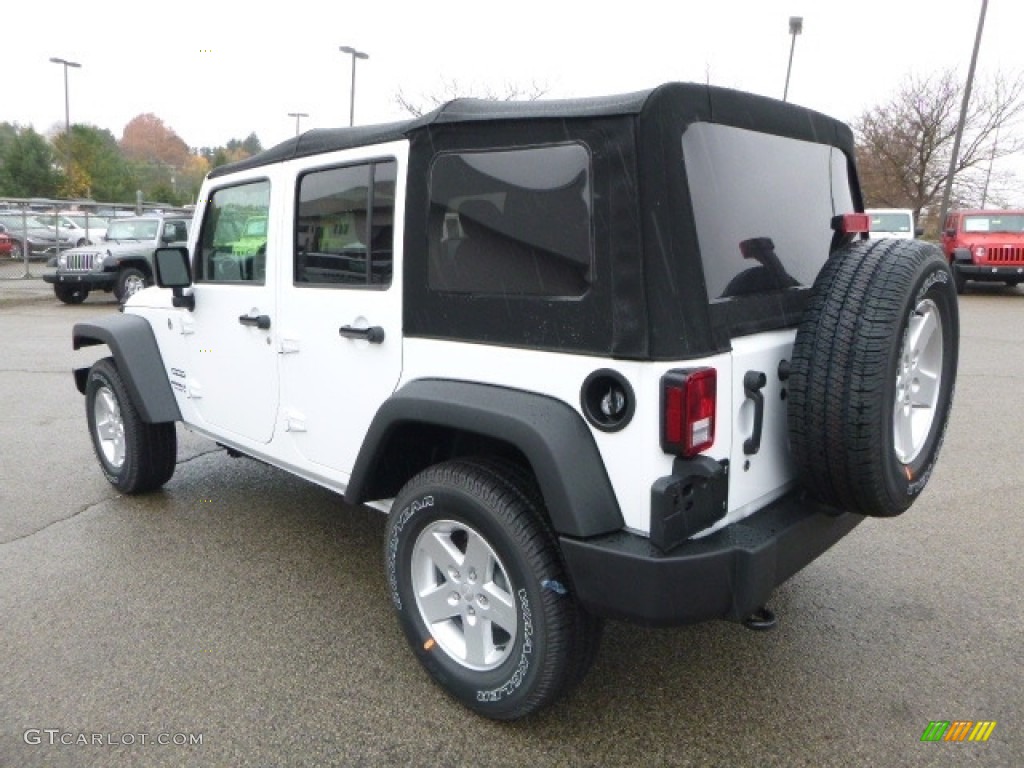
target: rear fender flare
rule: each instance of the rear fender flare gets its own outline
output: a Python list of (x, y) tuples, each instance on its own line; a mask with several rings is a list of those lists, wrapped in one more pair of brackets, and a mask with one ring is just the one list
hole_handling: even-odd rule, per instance
[(380, 465), (390, 443), (402, 431), (418, 425), (456, 431), (499, 441), (517, 449), (529, 462), (545, 502), (554, 529), (562, 535), (585, 537), (621, 530), (625, 523), (593, 435), (580, 414), (564, 402), (543, 395), (500, 387), (459, 381), (424, 379), (410, 382), (395, 393), (378, 410), (361, 447), (346, 492), (346, 502), (359, 503), (373, 499), (373, 488), (387, 468)]

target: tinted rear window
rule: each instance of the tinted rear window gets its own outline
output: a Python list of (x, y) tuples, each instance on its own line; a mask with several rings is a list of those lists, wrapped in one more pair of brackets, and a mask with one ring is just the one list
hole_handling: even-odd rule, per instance
[(431, 290), (448, 293), (554, 298), (582, 296), (590, 286), (593, 256), (590, 184), (590, 158), (587, 149), (578, 143), (530, 148), (444, 154), (437, 157), (431, 169), (428, 285)]
[(854, 211), (845, 155), (835, 147), (715, 124), (697, 122), (683, 133), (682, 143), (709, 299), (714, 303), (747, 296), (810, 287), (828, 256), (833, 235), (830, 224), (834, 215)]

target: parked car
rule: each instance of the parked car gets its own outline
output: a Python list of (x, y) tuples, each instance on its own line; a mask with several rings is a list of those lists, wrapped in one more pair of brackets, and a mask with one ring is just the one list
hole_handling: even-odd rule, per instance
[(34, 214), (6, 211), (0, 213), (0, 232), (8, 235), (12, 239), (11, 259), (22, 259), (27, 251), (29, 257), (46, 259), (74, 246), (73, 236), (62, 233), (58, 235), (54, 228), (48, 226)]
[(70, 304), (83, 302), (92, 290), (112, 291), (121, 303), (153, 282), (152, 255), (158, 246), (186, 243), (191, 219), (184, 217), (145, 216), (110, 220), (105, 239), (99, 246), (93, 245), (68, 250), (57, 257), (57, 271), (43, 275), (45, 282), (53, 284), (55, 294), (60, 301)]
[(950, 211), (944, 223), (942, 237), (942, 248), (952, 268), (958, 293), (962, 293), (968, 281), (1001, 282), (1013, 287), (1024, 281), (1024, 210), (962, 210)]
[(10, 257), (14, 247), (14, 242), (11, 237), (4, 233), (0, 233), (0, 258)]
[[(455, 101), (407, 123), (312, 131), (238, 163), (212, 170), (203, 185), (188, 246), (155, 250), (157, 287), (138, 292), (117, 312), (74, 324), (72, 346), (108, 345), (109, 354), (73, 371), (100, 470), (120, 493), (141, 493), (162, 487), (176, 471), (177, 421), (224, 446), (387, 512), (382, 561), (388, 597), (411, 652), (446, 692), (479, 714), (504, 721), (530, 714), (580, 682), (596, 657), (603, 618), (663, 626), (725, 618), (762, 630), (775, 622), (767, 603), (773, 590), (869, 517), (894, 517), (919, 498), (937, 462), (953, 397), (959, 345), (958, 304), (949, 268), (937, 247), (915, 240), (869, 240), (849, 126), (793, 104), (706, 85), (675, 83), (628, 95), (546, 102)], [(242, 225), (266, 217), (266, 246), (236, 248)], [(899, 579), (901, 551), (878, 551), (872, 565)]]
[(58, 213), (38, 214), (37, 218), (48, 226), (59, 230), (62, 235), (67, 234), (73, 241), (76, 247), (100, 243), (104, 238), (108, 225), (107, 220), (102, 217), (76, 212)]

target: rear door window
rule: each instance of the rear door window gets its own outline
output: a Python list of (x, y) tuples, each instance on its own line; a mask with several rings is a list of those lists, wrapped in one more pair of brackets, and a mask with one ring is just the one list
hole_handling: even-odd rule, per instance
[(431, 290), (448, 293), (557, 298), (574, 298), (585, 294), (592, 280), (593, 247), (591, 228), (590, 158), (587, 150), (580, 143), (539, 147), (442, 154), (433, 163), (430, 181), (430, 230), (428, 285)]

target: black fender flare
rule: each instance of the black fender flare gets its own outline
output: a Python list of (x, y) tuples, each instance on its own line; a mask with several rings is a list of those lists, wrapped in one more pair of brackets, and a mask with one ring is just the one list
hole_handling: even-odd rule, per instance
[(579, 413), (562, 401), (539, 394), (501, 387), (460, 381), (421, 379), (410, 382), (394, 393), (377, 411), (358, 454), (345, 495), (346, 501), (354, 504), (370, 500), (378, 466), (391, 440), (403, 429), (416, 425), (450, 429), (494, 439), (515, 447), (529, 461), (544, 499), (552, 525), (561, 535), (585, 537), (613, 532), (625, 527), (621, 512), (592, 433)]
[[(146, 318), (128, 314), (116, 314), (74, 324), (72, 336), (74, 350), (84, 347), (104, 344), (109, 347), (119, 371), (123, 377), (133, 401), (145, 423), (159, 423), (180, 421), (182, 417), (172, 390), (153, 330)], [(74, 370), (77, 389), (84, 394), (88, 367)]]

